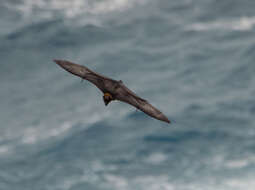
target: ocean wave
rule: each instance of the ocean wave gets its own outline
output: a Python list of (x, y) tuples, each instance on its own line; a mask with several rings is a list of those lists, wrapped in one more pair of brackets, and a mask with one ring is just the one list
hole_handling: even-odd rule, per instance
[(218, 20), (210, 22), (200, 22), (189, 25), (186, 29), (190, 31), (202, 31), (221, 30), (240, 31), (248, 31), (253, 29), (255, 25), (255, 17), (239, 17), (241, 18), (237, 18), (229, 20)]
[(166, 154), (162, 153), (163, 152), (160, 152), (151, 154), (147, 157), (146, 156), (145, 162), (147, 162), (147, 163), (155, 165), (160, 164), (167, 160), (168, 159)]
[(2, 156), (12, 152), (12, 146), (6, 145), (1, 145), (0, 148), (0, 156)]
[(106, 0), (102, 1), (94, 0), (75, 0), (71, 1), (67, 0), (24, 0), (18, 3), (16, 2), (7, 2), (3, 5), (11, 10), (17, 11), (24, 18), (29, 18), (33, 20), (37, 18), (38, 19), (47, 20), (54, 19), (58, 15), (62, 15), (60, 16), (67, 20), (70, 19), (72, 20), (77, 18), (88, 24), (100, 24), (100, 19), (104, 19), (106, 15), (113, 13), (127, 10), (138, 5), (144, 4), (148, 0), (142, 0), (138, 1), (134, 0)]
[(232, 189), (240, 189), (253, 190), (255, 186), (255, 184), (254, 177), (252, 176), (250, 177), (241, 179), (239, 178), (235, 178), (226, 180), (225, 183), (226, 186)]
[(237, 169), (247, 167), (254, 164), (255, 162), (255, 157), (253, 156), (245, 158), (242, 159), (230, 160), (225, 163), (225, 166), (230, 169)]
[[(86, 108), (82, 107), (80, 108), (76, 108), (79, 109), (78, 114), (77, 112), (78, 116), (72, 119), (69, 119), (57, 124), (57, 123), (53, 124), (54, 127), (49, 127), (50, 123), (47, 125), (41, 125), (28, 127), (24, 130), (22, 135), (21, 136), (21, 143), (25, 145), (34, 144), (38, 143), (47, 139), (60, 137), (63, 136), (72, 134), (71, 130), (86, 130), (93, 126), (97, 123), (103, 120), (107, 120), (107, 118), (112, 117), (112, 115), (118, 116), (118, 118), (124, 118), (130, 113), (130, 109), (115, 109), (104, 112), (98, 113), (90, 113), (88, 117), (85, 118), (81, 116), (87, 113), (92, 112), (94, 112)], [(1, 147), (0, 149), (0, 154), (1, 152)], [(77, 118), (80, 117), (81, 119)]]
[(123, 177), (115, 175), (107, 174), (104, 177), (104, 178), (106, 181), (107, 185), (109, 185), (115, 189), (127, 189), (128, 185), (128, 180)]
[(68, 122), (64, 122), (60, 127), (56, 128), (49, 129), (45, 129), (45, 127), (36, 127), (27, 128), (24, 132), (24, 134), (22, 138), (22, 142), (25, 144), (33, 144), (40, 140), (42, 140), (50, 137), (54, 137), (64, 133), (65, 132), (69, 130), (72, 126), (72, 124)]
[(142, 189), (140, 190), (148, 189), (149, 186), (151, 190), (179, 190), (177, 189), (195, 190), (193, 189), (200, 190), (205, 189), (212, 190), (216, 188), (220, 190), (233, 189), (243, 189), (252, 190), (255, 184), (253, 178), (249, 176), (245, 178), (233, 178), (231, 177), (226, 179), (220, 180), (210, 178), (203, 181), (197, 182), (174, 182), (166, 175), (152, 176), (154, 175), (145, 175), (137, 176), (129, 178), (121, 175), (117, 175), (108, 173), (102, 175), (91, 172), (84, 172), (83, 176), (79, 178), (69, 178), (63, 181), (65, 182), (59, 186), (63, 189), (70, 189), (78, 184), (84, 183), (88, 183), (93, 185), (94, 184), (102, 188), (107, 188), (115, 190), (120, 189), (124, 190), (137, 189)]

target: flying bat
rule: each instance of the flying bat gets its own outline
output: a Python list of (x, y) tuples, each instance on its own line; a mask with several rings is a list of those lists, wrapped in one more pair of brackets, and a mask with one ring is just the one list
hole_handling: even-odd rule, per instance
[(137, 95), (125, 86), (121, 80), (119, 81), (112, 79), (97, 73), (82, 65), (77, 64), (64, 60), (54, 60), (54, 62), (67, 71), (83, 79), (87, 80), (92, 83), (100, 89), (103, 93), (103, 100), (106, 107), (111, 101), (118, 100), (124, 102), (133, 106), (142, 111), (148, 115), (157, 119), (165, 122), (170, 123), (170, 122), (166, 116), (161, 112), (150, 104), (147, 100), (143, 99)]

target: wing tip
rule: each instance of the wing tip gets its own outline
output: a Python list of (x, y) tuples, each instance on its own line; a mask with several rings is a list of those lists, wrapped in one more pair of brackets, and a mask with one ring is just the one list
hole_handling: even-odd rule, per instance
[(61, 66), (63, 64), (60, 64), (64, 61), (63, 60), (55, 59), (53, 59), (53, 63), (54, 61), (57, 65)]
[(177, 122), (176, 121), (172, 119), (170, 120), (165, 116), (162, 117), (158, 120), (160, 120), (169, 124), (173, 124)]
[(166, 123), (171, 124), (172, 122), (168, 119), (164, 120)]
[(53, 63), (54, 62), (59, 65), (60, 65), (64, 62), (68, 62), (67, 61), (58, 59), (53, 59)]
[(158, 119), (169, 124), (173, 123), (166, 117), (166, 116), (161, 113), (161, 116), (156, 118)]
[(176, 121), (172, 119), (170, 120), (167, 119), (166, 123), (167, 122), (169, 124), (176, 124)]

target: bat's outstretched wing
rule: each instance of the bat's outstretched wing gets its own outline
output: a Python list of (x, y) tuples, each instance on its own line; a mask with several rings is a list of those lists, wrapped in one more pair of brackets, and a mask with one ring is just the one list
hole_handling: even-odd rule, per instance
[(119, 82), (119, 85), (117, 89), (116, 90), (115, 98), (118, 100), (122, 101), (131, 105), (142, 111), (150, 116), (162, 121), (164, 121), (168, 123), (170, 123), (170, 122), (166, 116), (161, 112), (150, 104), (147, 100), (143, 99), (138, 96), (124, 85), (122, 82)]
[(108, 87), (114, 84), (118, 83), (118, 81), (112, 79), (105, 76), (99, 74), (82, 65), (76, 64), (73, 63), (65, 60), (54, 60), (56, 63), (67, 71), (81, 78), (89, 81), (99, 88), (103, 93), (109, 92), (108, 91)]

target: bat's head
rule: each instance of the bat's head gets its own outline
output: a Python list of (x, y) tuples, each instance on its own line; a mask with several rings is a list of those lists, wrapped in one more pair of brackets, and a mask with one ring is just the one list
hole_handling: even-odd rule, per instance
[(103, 98), (105, 105), (106, 107), (113, 99), (112, 95), (109, 93), (104, 93)]

